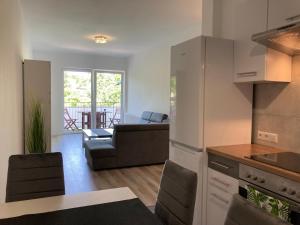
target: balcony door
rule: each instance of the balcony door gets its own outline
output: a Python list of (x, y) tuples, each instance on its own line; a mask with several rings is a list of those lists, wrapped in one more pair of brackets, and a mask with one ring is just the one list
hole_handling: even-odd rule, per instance
[(64, 129), (67, 131), (77, 131), (82, 129), (103, 128), (109, 128), (121, 121), (123, 109), (123, 81), (124, 73), (120, 72), (105, 71), (99, 70), (64, 70)]
[[(95, 110), (96, 108), (95, 122), (96, 128), (108, 127), (112, 127), (114, 123), (119, 123), (121, 119), (122, 111), (122, 106), (123, 80), (123, 75), (122, 73), (103, 71), (94, 71), (95, 81)], [(104, 120), (104, 124), (102, 123)]]

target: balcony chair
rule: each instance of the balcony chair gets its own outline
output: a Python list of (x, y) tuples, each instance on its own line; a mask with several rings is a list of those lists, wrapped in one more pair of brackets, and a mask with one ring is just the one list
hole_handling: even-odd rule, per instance
[(114, 127), (114, 125), (119, 124), (121, 120), (120, 117), (120, 109), (118, 108), (117, 107), (114, 113), (112, 118), (108, 118), (110, 119), (109, 129), (110, 128)]
[(64, 111), (64, 119), (66, 123), (66, 126), (65, 124), (64, 129), (71, 129), (72, 131), (77, 130), (79, 129), (76, 124), (77, 119), (72, 119), (69, 113), (67, 108), (65, 108)]

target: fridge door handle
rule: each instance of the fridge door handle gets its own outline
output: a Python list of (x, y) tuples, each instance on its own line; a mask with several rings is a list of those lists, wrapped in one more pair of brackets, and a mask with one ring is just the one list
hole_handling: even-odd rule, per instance
[(193, 146), (188, 145), (174, 140), (170, 139), (170, 141), (172, 145), (172, 146), (176, 147), (174, 146), (178, 146), (182, 148), (187, 149), (190, 151), (195, 152), (199, 152), (197, 153), (202, 152), (203, 152), (203, 149), (201, 148), (197, 148)]

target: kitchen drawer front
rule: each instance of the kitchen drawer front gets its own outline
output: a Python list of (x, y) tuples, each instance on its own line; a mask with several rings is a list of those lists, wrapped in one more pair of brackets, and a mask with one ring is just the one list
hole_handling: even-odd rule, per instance
[(208, 154), (208, 167), (218, 171), (229, 176), (234, 178), (238, 178), (239, 168), (239, 163), (236, 161), (226, 158), (216, 155), (209, 153)]
[[(210, 202), (211, 205), (217, 206), (217, 208), (221, 209), (227, 212), (230, 206), (233, 195), (228, 193), (224, 193), (213, 187), (209, 186), (210, 187), (208, 190), (207, 196), (208, 198), (208, 206)], [(210, 212), (211, 210), (208, 210), (208, 214)], [(214, 211), (213, 209), (212, 211)]]
[(233, 195), (234, 194), (224, 192), (213, 186), (209, 184), (208, 183), (207, 200), (207, 221), (206, 225), (224, 225), (226, 218), (231, 202)]
[(238, 185), (239, 187), (238, 179), (236, 179), (226, 175), (214, 170), (215, 169), (208, 168), (208, 187), (211, 188), (218, 190), (220, 192), (224, 193), (233, 194), (238, 193)]
[(207, 206), (207, 220), (206, 225), (224, 225), (229, 207), (228, 206), (221, 203), (221, 204), (213, 197), (212, 197), (208, 199)]
[(208, 176), (207, 193), (206, 216), (206, 225), (224, 225), (225, 219), (231, 203), (232, 198), (234, 194), (238, 193), (239, 185), (238, 179), (233, 178), (208, 167)]

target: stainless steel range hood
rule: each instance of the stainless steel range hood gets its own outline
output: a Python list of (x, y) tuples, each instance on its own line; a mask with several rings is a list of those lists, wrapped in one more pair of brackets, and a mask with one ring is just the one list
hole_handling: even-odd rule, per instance
[(300, 54), (300, 22), (282, 27), (264, 32), (262, 33), (255, 34), (252, 36), (252, 40), (261, 44), (265, 45), (265, 46), (287, 54), (292, 56)]

